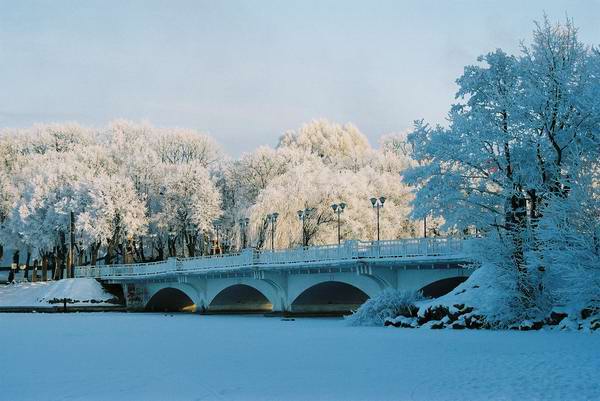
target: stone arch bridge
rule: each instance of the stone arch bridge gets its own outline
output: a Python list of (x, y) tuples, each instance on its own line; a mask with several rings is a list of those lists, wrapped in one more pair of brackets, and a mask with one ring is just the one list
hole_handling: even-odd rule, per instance
[(190, 258), (171, 258), (163, 262), (76, 268), (76, 277), (94, 277), (107, 284), (122, 285), (128, 309), (133, 310), (208, 312), (248, 312), (252, 311), (294, 313), (343, 313), (354, 309), (367, 300), (387, 289), (410, 290), (422, 290), (425, 296), (439, 296), (450, 291), (467, 278), (471, 270), (469, 252), (473, 239), (434, 238), (386, 241), (346, 241), (342, 244), (270, 251), (246, 249), (239, 253)]

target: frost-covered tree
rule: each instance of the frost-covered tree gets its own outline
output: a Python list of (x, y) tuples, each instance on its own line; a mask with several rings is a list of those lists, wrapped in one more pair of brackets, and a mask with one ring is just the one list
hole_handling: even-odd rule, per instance
[[(275, 246), (282, 248), (301, 245), (303, 241), (309, 245), (332, 244), (337, 242), (337, 217), (330, 206), (334, 203), (344, 202), (348, 205), (341, 217), (341, 239), (376, 239), (376, 217), (369, 200), (373, 196), (387, 196), (385, 207), (380, 214), (381, 237), (389, 239), (413, 236), (415, 230), (408, 217), (409, 211), (408, 204), (412, 196), (409, 189), (401, 184), (398, 174), (377, 171), (370, 167), (366, 167), (356, 172), (349, 170), (337, 170), (324, 164), (319, 159), (312, 162), (300, 164), (274, 180), (259, 195), (255, 204), (250, 210), (252, 233), (259, 246), (269, 242), (271, 233), (266, 216), (274, 212), (279, 213), (275, 233)], [(303, 221), (299, 219), (297, 211), (309, 209), (308, 216)]]
[(293, 151), (299, 156), (303, 155), (317, 157), (327, 164), (331, 164), (344, 169), (358, 170), (369, 162), (373, 152), (366, 137), (352, 124), (339, 125), (322, 119), (305, 124), (296, 131), (288, 131), (279, 140), (278, 149), (288, 149)]
[(220, 148), (214, 140), (208, 136), (193, 130), (174, 129), (163, 129), (158, 131), (156, 147), (157, 154), (163, 163), (172, 164), (183, 164), (195, 162), (206, 168), (216, 163), (222, 155)]
[[(13, 250), (27, 250), (27, 265), (31, 257), (41, 259), (44, 267), (61, 267), (67, 259), (67, 249), (72, 246), (79, 256), (78, 263), (119, 263), (123, 261), (147, 260), (149, 251), (158, 250), (158, 258), (163, 257), (171, 229), (183, 234), (182, 224), (191, 224), (204, 232), (218, 213), (220, 199), (207, 169), (222, 155), (213, 140), (194, 131), (158, 129), (146, 124), (138, 124), (125, 121), (114, 121), (106, 129), (96, 130), (73, 124), (37, 125), (29, 129), (5, 130), (0, 134), (0, 242)], [(186, 229), (187, 254), (194, 254), (194, 236)], [(184, 219), (181, 213), (187, 207), (194, 212)], [(72, 214), (75, 240), (70, 241)], [(165, 218), (172, 220), (165, 225)]]
[(143, 200), (137, 196), (133, 183), (128, 177), (118, 176), (99, 175), (90, 179), (84, 183), (81, 194), (83, 206), (81, 212), (77, 214), (77, 221), (76, 226), (81, 244), (90, 248), (92, 265), (96, 265), (98, 249), (105, 247), (107, 251), (104, 263), (110, 264), (117, 253), (120, 253), (124, 259), (124, 246), (131, 246), (131, 242), (146, 232), (147, 219)]
[(203, 167), (201, 161), (194, 161), (184, 164), (167, 165), (163, 171), (164, 179), (160, 194), (161, 198), (159, 204), (160, 211), (153, 217), (161, 230), (170, 234), (169, 248), (172, 256), (176, 255), (175, 242), (184, 240), (190, 255), (194, 257), (198, 235), (212, 230), (213, 223), (220, 215), (220, 197), (217, 189), (210, 177), (207, 169)]
[(541, 240), (539, 226), (540, 222), (568, 204), (575, 188), (582, 185), (576, 178), (590, 166), (580, 160), (597, 160), (600, 145), (598, 141), (600, 96), (600, 81), (597, 52), (582, 45), (577, 38), (577, 32), (570, 21), (563, 25), (552, 25), (546, 20), (537, 26), (531, 47), (524, 46), (520, 55), (514, 57), (499, 50), (478, 58), (480, 65), (466, 67), (464, 73), (457, 81), (459, 102), (452, 107), (449, 117), (450, 127), (432, 127), (419, 120), (409, 137), (414, 157), (420, 164), (404, 175), (407, 183), (419, 188), (414, 203), (414, 217), (421, 218), (430, 213), (444, 218), (448, 226), (464, 229), (475, 226), (488, 234), (483, 259), (494, 262), (498, 269), (499, 282), (503, 283), (511, 304), (511, 315), (501, 316), (508, 320), (535, 316), (545, 313), (552, 302), (552, 289), (545, 287), (548, 269), (564, 269), (565, 265), (549, 264), (547, 253), (552, 250), (550, 243)]

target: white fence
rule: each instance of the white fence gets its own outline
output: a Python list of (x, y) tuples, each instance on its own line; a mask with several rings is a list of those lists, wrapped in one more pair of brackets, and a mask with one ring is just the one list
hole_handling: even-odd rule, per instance
[(239, 253), (187, 258), (171, 258), (165, 261), (139, 264), (75, 267), (75, 277), (109, 278), (118, 277), (143, 277), (182, 273), (245, 269), (250, 268), (258, 269), (265, 268), (301, 268), (308, 265), (321, 264), (325, 265), (345, 262), (353, 260), (387, 260), (400, 259), (431, 260), (442, 258), (467, 258), (470, 238), (466, 240), (453, 238), (424, 238), (414, 239), (383, 241), (346, 241), (340, 245), (331, 245), (308, 247), (270, 251), (264, 250), (245, 249)]

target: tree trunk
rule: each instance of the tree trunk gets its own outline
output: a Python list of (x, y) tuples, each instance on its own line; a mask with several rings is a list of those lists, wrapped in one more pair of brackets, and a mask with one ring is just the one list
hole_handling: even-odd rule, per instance
[(525, 240), (524, 236), (527, 230), (527, 206), (526, 199), (523, 195), (520, 190), (516, 189), (510, 200), (510, 206), (506, 218), (507, 228), (512, 239), (513, 244), (512, 261), (517, 270), (517, 287), (524, 307), (529, 307), (534, 298), (534, 294), (525, 259)]
[(140, 237), (139, 242), (139, 244), (135, 241), (132, 242), (132, 246), (136, 256), (136, 261), (142, 262), (146, 262), (146, 258), (144, 252), (144, 247), (143, 238)]
[(105, 264), (108, 265), (112, 264), (113, 263), (114, 253), (114, 241), (111, 239), (108, 244), (106, 252), (105, 260)]
[(59, 252), (57, 248), (55, 248), (54, 253), (52, 258), (53, 276), (53, 280), (59, 280), (60, 278), (60, 262), (59, 258), (58, 253)]
[(95, 243), (94, 242), (91, 246), (90, 252), (91, 254), (91, 266), (96, 266), (97, 263), (98, 253), (100, 245), (101, 244)]
[(69, 235), (69, 244), (67, 262), (67, 278), (74, 278), (75, 253), (75, 225), (74, 212), (72, 211), (70, 212)]
[(24, 278), (27, 282), (29, 278), (29, 268), (31, 256), (31, 252), (28, 250), (26, 260), (24, 274)]
[(31, 281), (33, 282), (37, 282), (37, 275), (38, 265), (38, 261), (36, 258), (33, 262), (32, 279)]
[(53, 279), (56, 280), (60, 280), (62, 277), (62, 260), (61, 255), (57, 252), (54, 257), (54, 275)]
[(54, 280), (56, 276), (57, 266), (56, 253), (56, 249), (55, 247), (53, 251), (49, 256), (50, 264), (51, 276), (52, 280)]
[(47, 253), (44, 253), (42, 256), (42, 281), (47, 281), (48, 275), (47, 277), (48, 263), (48, 257)]
[(159, 260), (164, 260), (165, 258), (164, 252), (164, 248), (161, 246), (159, 247), (157, 247), (158, 256)]
[(190, 257), (194, 257), (195, 255), (196, 241), (196, 236), (191, 234), (186, 236), (186, 243), (188, 251), (188, 256)]

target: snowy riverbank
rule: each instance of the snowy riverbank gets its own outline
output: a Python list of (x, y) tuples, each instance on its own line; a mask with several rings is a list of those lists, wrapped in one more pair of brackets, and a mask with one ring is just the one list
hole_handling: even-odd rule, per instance
[[(600, 384), (597, 379), (600, 363), (600, 336), (577, 333), (554, 332), (461, 331), (403, 330), (379, 327), (350, 327), (342, 319), (297, 319), (293, 321), (261, 317), (142, 314), (0, 314), (0, 359), (5, 365), (1, 398), (9, 400), (232, 400), (430, 400), (600, 400)], [(39, 339), (47, 339), (41, 347)]]
[(62, 304), (63, 300), (67, 298), (67, 303), (71, 306), (114, 306), (115, 304), (113, 295), (105, 291), (99, 283), (93, 279), (65, 279), (59, 281), (37, 282), (33, 283), (29, 282), (0, 286), (0, 307), (52, 307), (58, 304)]
[(507, 329), (524, 331), (537, 330), (600, 332), (600, 309), (595, 306), (580, 305), (576, 306), (556, 306), (544, 313), (539, 313), (536, 319), (519, 319), (515, 318), (511, 321), (503, 321), (498, 318), (500, 309), (504, 308), (504, 314), (509, 300), (504, 293), (495, 286), (493, 266), (487, 265), (476, 269), (468, 279), (447, 294), (436, 299), (423, 299), (421, 295), (415, 292), (387, 291), (367, 301), (352, 315), (348, 317), (349, 324), (359, 326), (392, 326), (404, 328), (437, 329)]

